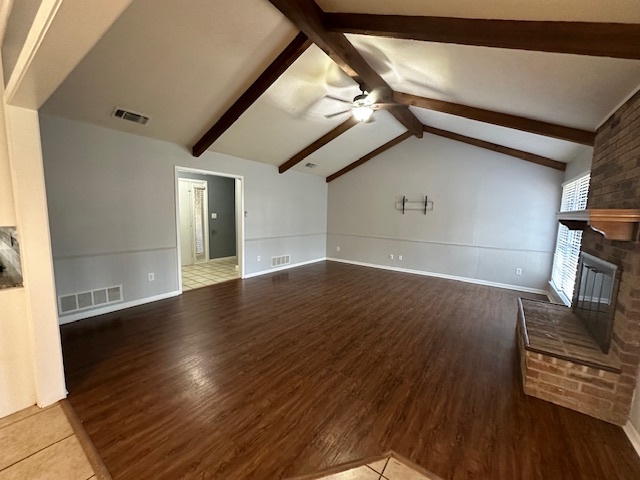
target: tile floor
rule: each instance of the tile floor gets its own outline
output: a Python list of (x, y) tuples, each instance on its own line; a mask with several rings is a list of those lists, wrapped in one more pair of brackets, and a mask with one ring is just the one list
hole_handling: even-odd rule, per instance
[(190, 290), (223, 282), (234, 279), (239, 278), (239, 272), (236, 268), (237, 260), (235, 257), (230, 259), (211, 260), (206, 263), (202, 263), (184, 266), (182, 268), (183, 288), (183, 292)]
[(442, 480), (434, 475), (427, 476), (417, 470), (413, 467), (392, 456), (388, 456), (383, 459), (341, 472), (317, 478), (317, 480)]
[(43, 410), (35, 406), (4, 418), (0, 419), (0, 480), (92, 480), (97, 478), (81, 444), (61, 406), (57, 404)]

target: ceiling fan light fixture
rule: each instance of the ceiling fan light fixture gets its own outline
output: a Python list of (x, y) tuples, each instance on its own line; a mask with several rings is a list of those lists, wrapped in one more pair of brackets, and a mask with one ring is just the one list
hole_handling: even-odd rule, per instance
[(353, 107), (352, 112), (354, 117), (357, 121), (362, 122), (369, 120), (373, 113), (373, 109), (369, 106), (365, 105), (359, 105), (361, 106)]

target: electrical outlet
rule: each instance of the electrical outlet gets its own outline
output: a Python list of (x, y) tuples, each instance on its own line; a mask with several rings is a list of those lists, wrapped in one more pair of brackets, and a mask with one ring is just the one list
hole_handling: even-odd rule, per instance
[(515, 270), (515, 274), (518, 275), (522, 275), (522, 268), (516, 268)]
[(260, 262), (261, 261), (261, 257), (259, 254), (257, 257), (257, 261)]
[(390, 254), (389, 257), (389, 259), (393, 260), (394, 259), (394, 255), (392, 254)]
[(148, 280), (149, 282), (153, 282), (155, 279), (155, 274), (153, 273), (149, 273), (148, 276)]
[(402, 255), (398, 255), (398, 260), (401, 261), (403, 260), (403, 256)]
[(337, 246), (336, 249), (337, 252), (340, 252), (341, 250), (340, 246)]

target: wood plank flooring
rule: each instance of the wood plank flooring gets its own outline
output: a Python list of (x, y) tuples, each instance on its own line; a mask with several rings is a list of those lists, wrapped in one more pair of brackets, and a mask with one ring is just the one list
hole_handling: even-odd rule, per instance
[(640, 461), (621, 428), (522, 394), (515, 347), (516, 292), (457, 282), (327, 262), (243, 281), (236, 280), (192, 291), (178, 297), (61, 327), (69, 397), (115, 480), (168, 479), (278, 479), (308, 473), (393, 450), (445, 479), (640, 479)]

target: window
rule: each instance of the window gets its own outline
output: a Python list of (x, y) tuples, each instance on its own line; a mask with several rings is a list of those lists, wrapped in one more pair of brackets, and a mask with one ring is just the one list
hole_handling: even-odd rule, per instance
[[(572, 300), (582, 238), (582, 230), (570, 230), (560, 223), (559, 227), (552, 273), (552, 282), (553, 286), (566, 304), (570, 304)], [(588, 174), (563, 185), (561, 211), (582, 210), (586, 208), (590, 177)]]

